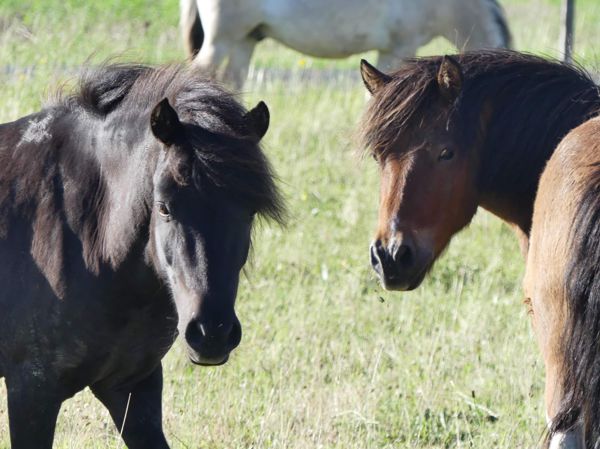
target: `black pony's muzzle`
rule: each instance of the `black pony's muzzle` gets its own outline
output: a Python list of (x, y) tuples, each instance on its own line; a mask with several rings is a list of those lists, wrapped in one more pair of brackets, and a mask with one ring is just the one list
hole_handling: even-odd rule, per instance
[(204, 321), (198, 319), (192, 320), (188, 323), (185, 333), (185, 339), (187, 344), (188, 354), (192, 363), (200, 365), (220, 365), (226, 363), (229, 357), (230, 352), (236, 348), (239, 344), (242, 336), (241, 325), (236, 316), (233, 320), (228, 323), (222, 322), (216, 323)]

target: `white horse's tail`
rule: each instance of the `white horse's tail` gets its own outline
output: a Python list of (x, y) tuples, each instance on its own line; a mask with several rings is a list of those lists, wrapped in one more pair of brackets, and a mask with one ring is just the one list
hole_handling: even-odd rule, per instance
[(499, 33), (501, 37), (501, 46), (508, 49), (512, 47), (512, 38), (505, 14), (504, 8), (499, 4), (497, 0), (485, 0), (488, 2), (489, 6), (494, 22), (498, 29)]
[(191, 59), (199, 52), (202, 46), (204, 38), (204, 33), (200, 17), (198, 11), (196, 0), (180, 0), (180, 25), (184, 44), (187, 55)]

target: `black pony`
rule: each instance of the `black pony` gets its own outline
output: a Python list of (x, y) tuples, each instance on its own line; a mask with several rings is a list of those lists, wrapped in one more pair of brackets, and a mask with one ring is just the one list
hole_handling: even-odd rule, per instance
[(162, 359), (180, 332), (184, 336), (190, 360), (199, 365), (222, 365), (241, 340), (241, 327), (233, 309), (241, 270), (247, 259), (255, 213), (281, 222), (283, 209), (270, 166), (258, 144), (268, 128), (269, 112), (263, 102), (247, 113), (232, 96), (182, 66), (156, 68), (112, 64), (84, 75), (79, 92), (40, 112), (0, 126), (0, 375), (6, 379), (12, 448), (51, 448), (57, 415), (63, 401), (88, 386), (110, 412), (129, 448), (167, 448), (161, 422)]

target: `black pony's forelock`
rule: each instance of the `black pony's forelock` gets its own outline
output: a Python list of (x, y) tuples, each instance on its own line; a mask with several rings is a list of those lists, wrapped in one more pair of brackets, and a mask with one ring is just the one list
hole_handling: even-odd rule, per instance
[(286, 221), (286, 213), (283, 200), (274, 182), (277, 178), (269, 162), (262, 151), (257, 151), (256, 145), (250, 144), (247, 140), (233, 137), (203, 132), (197, 139), (197, 143), (193, 144), (194, 152), (190, 174), (191, 181), (197, 190), (210, 192), (215, 190), (224, 192), (231, 198), (251, 208), (252, 212), (264, 217), (282, 224)]
[(136, 81), (142, 76), (148, 73), (152, 70), (149, 66), (128, 64), (113, 64), (85, 70), (81, 74), (79, 80), (79, 91), (68, 99), (71, 100), (84, 107), (88, 110), (99, 115), (106, 115), (114, 110), (124, 99), (128, 95)]

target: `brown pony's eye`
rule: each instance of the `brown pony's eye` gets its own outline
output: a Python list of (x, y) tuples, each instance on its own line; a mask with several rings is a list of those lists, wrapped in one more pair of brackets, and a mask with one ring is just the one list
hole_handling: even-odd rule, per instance
[(449, 149), (445, 148), (439, 153), (438, 160), (441, 161), (446, 161), (452, 159), (454, 155), (453, 151)]
[(170, 212), (168, 208), (164, 202), (157, 202), (157, 208), (158, 212), (161, 217), (166, 219), (170, 218)]
[(376, 153), (372, 152), (371, 155), (372, 158), (377, 162), (379, 162), (379, 159)]

